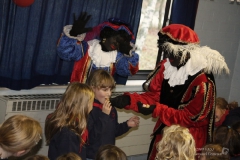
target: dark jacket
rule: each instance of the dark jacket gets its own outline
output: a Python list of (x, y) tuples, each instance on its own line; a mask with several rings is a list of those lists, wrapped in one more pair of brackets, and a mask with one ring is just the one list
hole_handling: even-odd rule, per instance
[(240, 121), (240, 107), (236, 107), (238, 108), (235, 108), (229, 111), (229, 113), (226, 117), (223, 123), (222, 124), (222, 125), (231, 126), (235, 123), (239, 121)]
[(88, 130), (89, 134), (88, 137), (87, 154), (87, 158), (92, 159), (94, 159), (96, 153), (100, 146), (107, 144), (110, 144), (115, 145), (115, 138), (127, 132), (129, 129), (127, 122), (119, 123), (118, 122), (118, 117), (116, 109), (113, 106), (109, 115), (106, 114), (102, 112), (102, 105), (99, 101), (95, 100), (94, 101), (93, 108), (89, 115), (88, 122), (87, 127), (88, 125)]
[(60, 131), (55, 134), (51, 140), (49, 145), (48, 156), (50, 160), (56, 160), (56, 158), (63, 154), (71, 152), (73, 152), (80, 156), (83, 159), (81, 160), (86, 160), (86, 150), (85, 146), (82, 146), (80, 149), (80, 139), (78, 135), (77, 135), (67, 127), (63, 127)]

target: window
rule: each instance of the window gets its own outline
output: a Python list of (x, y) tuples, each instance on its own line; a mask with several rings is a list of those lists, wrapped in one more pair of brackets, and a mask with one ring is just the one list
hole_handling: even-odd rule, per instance
[(153, 70), (155, 67), (158, 51), (157, 42), (158, 38), (157, 34), (161, 27), (162, 28), (165, 10), (166, 2), (168, 0), (144, 0), (142, 6), (142, 11), (140, 23), (136, 40), (136, 44), (137, 48), (136, 52), (139, 54), (140, 58), (139, 64), (140, 66), (140, 70)]

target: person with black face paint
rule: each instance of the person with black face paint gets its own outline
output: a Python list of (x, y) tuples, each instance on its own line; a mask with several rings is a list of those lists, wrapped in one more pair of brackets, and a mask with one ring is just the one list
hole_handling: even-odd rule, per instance
[(109, 72), (113, 76), (117, 84), (125, 84), (129, 76), (136, 74), (139, 69), (139, 55), (135, 51), (135, 47), (132, 41), (134, 40), (134, 36), (128, 24), (124, 22), (117, 18), (111, 18), (107, 21), (104, 22), (93, 28), (87, 28), (86, 25), (92, 15), (88, 15), (84, 12), (77, 18), (74, 15), (74, 21), (73, 25), (68, 25), (64, 27), (63, 32), (58, 42), (57, 49), (59, 57), (64, 60), (71, 61), (75, 61), (75, 62), (71, 76), (70, 82), (77, 81), (81, 83), (85, 83), (87, 79), (91, 72), (97, 69), (103, 69)]
[(148, 156), (148, 160), (154, 160), (157, 152), (156, 145), (162, 138), (162, 130), (165, 126), (169, 126), (176, 124), (188, 128), (196, 143), (196, 150), (197, 150), (205, 145), (207, 141), (211, 142), (214, 123), (214, 116), (216, 92), (216, 88), (213, 74), (219, 74), (223, 72), (229, 73), (229, 70), (223, 56), (220, 53), (205, 46), (198, 46), (199, 40), (197, 35), (193, 30), (186, 26), (181, 24), (172, 24), (161, 29), (158, 34), (159, 38), (158, 42), (158, 46), (163, 52), (165, 59), (161, 61), (153, 72), (149, 75), (148, 79), (144, 82), (143, 87), (147, 92), (141, 94), (135, 93), (125, 93), (123, 95), (110, 99), (111, 105), (120, 108), (130, 109), (143, 114), (146, 115), (152, 114), (152, 117), (158, 118), (152, 134), (152, 141), (149, 148)]

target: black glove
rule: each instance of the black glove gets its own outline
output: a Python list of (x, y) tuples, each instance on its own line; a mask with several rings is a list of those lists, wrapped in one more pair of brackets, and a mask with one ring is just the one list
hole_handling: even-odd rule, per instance
[(144, 115), (148, 115), (152, 113), (156, 107), (156, 105), (152, 105), (146, 106), (147, 105), (143, 106), (145, 105), (140, 102), (137, 102), (139, 112), (143, 114)]
[(92, 29), (91, 27), (87, 28), (85, 28), (85, 27), (87, 23), (91, 17), (91, 15), (87, 15), (87, 13), (86, 12), (82, 12), (78, 18), (77, 20), (75, 14), (74, 15), (74, 22), (71, 30), (70, 33), (71, 36), (75, 36), (76, 37), (77, 35), (91, 31)]
[(118, 38), (117, 41), (119, 44), (119, 51), (124, 54), (129, 55), (130, 54), (130, 50), (133, 48), (130, 44), (130, 40), (125, 40), (121, 38)]
[(120, 95), (122, 96), (113, 97), (115, 98), (110, 98), (111, 105), (114, 107), (122, 109), (123, 108), (128, 105), (130, 105), (130, 97), (127, 95)]

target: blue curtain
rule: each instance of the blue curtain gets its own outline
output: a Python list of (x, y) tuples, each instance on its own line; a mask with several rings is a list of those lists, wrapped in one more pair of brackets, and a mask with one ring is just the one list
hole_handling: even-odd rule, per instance
[[(171, 12), (169, 25), (170, 24), (182, 24), (187, 26), (194, 30), (195, 21), (196, 17), (199, 0), (167, 0), (166, 4), (165, 15), (163, 25), (164, 28), (168, 20), (168, 12), (171, 7)], [(161, 47), (158, 52), (158, 54), (156, 64), (158, 64), (161, 59), (162, 52)], [(171, 3), (172, 1), (172, 5), (170, 5)]]
[(195, 21), (199, 0), (173, 0), (172, 7), (172, 9), (170, 21), (171, 24), (182, 24), (187, 26), (191, 28), (192, 29), (194, 29)]
[(31, 6), (27, 7), (19, 7), (11, 0), (0, 0), (0, 83), (0, 87), (4, 87), (15, 90), (29, 89), (42, 84), (46, 84), (46, 85), (55, 83), (60, 85), (69, 82), (70, 77), (73, 65), (74, 62), (69, 62), (63, 61), (57, 56), (56, 49), (57, 40), (62, 32), (63, 26), (73, 23), (73, 13), (76, 13), (77, 17), (82, 11), (85, 11), (92, 15), (92, 17), (88, 24), (89, 28), (95, 26), (111, 17), (117, 17), (129, 23), (132, 27), (133, 33), (136, 35), (140, 19), (141, 12), (142, 0), (35, 0)]

